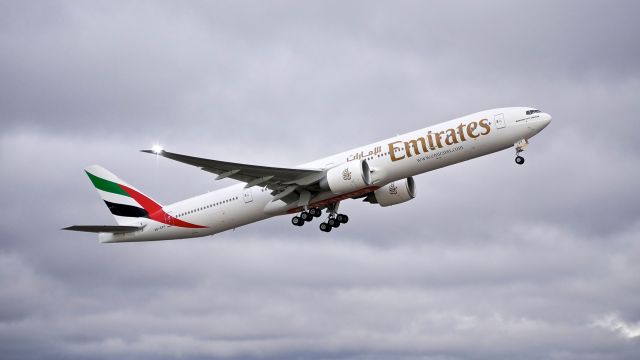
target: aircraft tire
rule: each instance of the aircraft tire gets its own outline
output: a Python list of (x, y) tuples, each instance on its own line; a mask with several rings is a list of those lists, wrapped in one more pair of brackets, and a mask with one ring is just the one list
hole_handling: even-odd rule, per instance
[(297, 216), (294, 216), (291, 221), (292, 221), (292, 224), (296, 226), (302, 226), (305, 222), (304, 220)]
[(332, 228), (331, 226), (326, 223), (322, 222), (319, 227), (321, 231), (326, 232), (330, 232)]
[(524, 164), (525, 160), (522, 156), (518, 156), (515, 158), (515, 162), (519, 165), (520, 165)]

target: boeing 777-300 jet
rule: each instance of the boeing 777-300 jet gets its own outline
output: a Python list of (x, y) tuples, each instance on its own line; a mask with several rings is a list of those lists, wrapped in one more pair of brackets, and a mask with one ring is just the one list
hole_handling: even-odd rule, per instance
[(320, 231), (328, 232), (348, 222), (348, 216), (338, 212), (340, 202), (349, 199), (358, 199), (384, 207), (402, 203), (414, 198), (416, 194), (413, 176), (513, 147), (516, 153), (515, 162), (522, 165), (525, 160), (520, 154), (529, 143), (529, 139), (546, 127), (552, 121), (550, 115), (534, 108), (524, 107), (509, 107), (479, 112), (350, 150), (291, 168), (272, 167), (228, 162), (173, 153), (157, 148), (143, 151), (201, 168), (205, 171), (217, 175), (216, 179), (232, 178), (241, 183), (168, 205), (160, 204), (98, 165), (89, 166), (84, 170), (113, 215), (118, 225), (75, 225), (64, 229), (98, 233), (100, 242), (107, 243), (180, 239), (211, 235), (279, 215), (294, 214), (290, 221), (296, 226), (302, 226), (325, 213), (326, 219), (319, 224)]

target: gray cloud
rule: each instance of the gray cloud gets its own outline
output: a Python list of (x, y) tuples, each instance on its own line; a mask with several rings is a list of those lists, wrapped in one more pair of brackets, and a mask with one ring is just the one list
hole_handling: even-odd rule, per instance
[[(38, 311), (5, 325), (5, 333), (20, 337), (13, 341), (29, 349), (31, 341), (52, 340), (63, 354), (82, 357), (108, 357), (128, 354), (143, 357), (190, 355), (244, 357), (290, 357), (299, 352), (344, 358), (360, 353), (382, 356), (414, 356), (436, 354), (452, 357), (512, 357), (525, 351), (525, 357), (552, 357), (554, 352), (564, 352), (571, 358), (590, 353), (614, 353), (624, 358), (624, 347), (637, 350), (637, 339), (620, 337), (618, 333), (591, 324), (610, 310), (611, 293), (630, 300), (616, 302), (622, 318), (635, 316), (638, 273), (620, 274), (621, 269), (635, 270), (637, 229), (609, 239), (609, 243), (589, 246), (581, 237), (552, 228), (524, 229), (511, 228), (492, 245), (480, 244), (455, 247), (442, 243), (380, 248), (343, 239), (307, 240), (294, 235), (285, 240), (261, 237), (224, 237), (216, 241), (191, 241), (188, 247), (167, 243), (108, 249), (95, 245), (82, 254), (93, 258), (92, 286), (85, 283), (86, 273), (54, 279), (9, 256), (2, 261), (26, 276), (35, 287), (50, 294)], [(64, 266), (78, 270), (78, 261), (72, 261)], [(23, 293), (22, 287), (14, 286), (12, 292)], [(61, 237), (57, 240), (64, 243), (75, 240)], [(120, 253), (115, 264), (113, 251)]]
[[(411, 2), (234, 3), (230, 2), (149, 3), (71, 2), (0, 3), (0, 160), (3, 165), (0, 235), (0, 348), (3, 358), (186, 358), (489, 359), (632, 359), (638, 354), (640, 223), (638, 121), (640, 85), (635, 2), (452, 2), (433, 3)], [(349, 225), (328, 236), (314, 227), (293, 228), (284, 216), (204, 239), (140, 244), (99, 245), (92, 236), (59, 232), (58, 228), (75, 223), (112, 223), (111, 218), (82, 172), (82, 167), (98, 162), (165, 204), (233, 183), (216, 182), (203, 171), (136, 152), (158, 141), (173, 150), (226, 160), (288, 166), (489, 107), (535, 105), (555, 116), (551, 126), (531, 141), (525, 167), (516, 167), (510, 150), (417, 177), (418, 199), (386, 209), (356, 201), (342, 203), (341, 209), (352, 216)]]

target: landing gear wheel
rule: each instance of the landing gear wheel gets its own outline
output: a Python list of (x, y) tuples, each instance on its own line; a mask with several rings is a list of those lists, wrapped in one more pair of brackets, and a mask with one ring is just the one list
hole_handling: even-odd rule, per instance
[(336, 220), (341, 223), (344, 224), (346, 224), (347, 223), (349, 219), (347, 215), (342, 214), (338, 214), (336, 217)]
[(340, 222), (338, 220), (334, 218), (329, 218), (327, 222), (329, 226), (330, 226), (334, 228), (338, 228), (340, 226)]
[(522, 156), (516, 156), (515, 161), (518, 165), (520, 165), (524, 164), (525, 160)]
[(312, 208), (308, 210), (308, 212), (311, 216), (315, 217), (319, 217), (321, 215), (321, 211), (319, 209), (315, 208)]
[(292, 221), (292, 224), (296, 226), (301, 226), (306, 222), (303, 219), (297, 216), (294, 216), (291, 221)]
[(307, 212), (303, 212), (300, 214), (300, 218), (305, 221), (310, 222), (313, 218), (314, 216)]
[(321, 231), (326, 232), (330, 232), (332, 228), (329, 224), (322, 222), (319, 227)]

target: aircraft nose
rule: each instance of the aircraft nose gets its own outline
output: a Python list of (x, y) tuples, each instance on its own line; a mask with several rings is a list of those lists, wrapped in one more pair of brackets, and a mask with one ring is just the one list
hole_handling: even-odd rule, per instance
[(551, 115), (547, 113), (540, 113), (532, 119), (533, 120), (527, 121), (527, 125), (530, 130), (537, 134), (537, 133), (541, 131), (549, 125), (552, 119)]
[(544, 129), (545, 127), (549, 125), (552, 120), (552, 116), (550, 114), (546, 113), (542, 113), (540, 117), (540, 130)]

